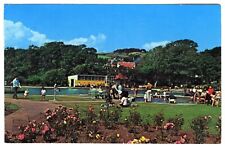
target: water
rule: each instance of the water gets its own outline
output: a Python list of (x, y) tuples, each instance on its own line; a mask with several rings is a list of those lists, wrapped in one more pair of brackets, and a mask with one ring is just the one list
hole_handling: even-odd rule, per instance
[[(182, 104), (186, 103), (185, 104), (189, 103), (192, 104), (193, 103), (189, 97), (182, 97), (176, 96), (177, 98), (176, 99), (176, 103)], [(152, 102), (150, 103), (162, 103), (163, 104), (168, 103), (168, 101), (163, 99), (164, 98), (152, 98)], [(139, 97), (134, 100), (137, 102), (144, 102), (144, 98), (143, 97)]]
[[(85, 94), (89, 94), (89, 91), (91, 91), (87, 88), (59, 88), (59, 92), (58, 90), (57, 95), (72, 95)], [(23, 91), (27, 89), (29, 90), (29, 94), (32, 95), (40, 95), (41, 89), (42, 88), (36, 87), (27, 87), (29, 88), (25, 88), (19, 89), (19, 93), (21, 91)], [(46, 95), (54, 95), (54, 88), (46, 88)], [(9, 91), (9, 89), (6, 90)]]
[[(83, 94), (88, 94), (90, 93), (90, 89), (88, 88), (58, 88), (61, 90), (56, 94), (62, 95), (66, 95)], [(24, 90), (28, 89), (31, 96), (32, 95), (40, 95), (41, 87), (24, 87), (21, 89), (19, 89), (19, 92), (24, 92)], [(52, 88), (46, 88), (47, 92), (47, 95), (54, 95), (54, 89)], [(174, 92), (173, 90), (173, 94), (177, 95), (182, 96), (185, 94), (181, 92)], [(145, 94), (146, 90), (139, 90), (138, 92), (139, 96), (141, 93), (141, 95)], [(5, 92), (9, 92), (11, 91), (11, 87), (5, 87)], [(133, 94), (133, 91), (129, 89), (127, 90), (129, 94)], [(96, 92), (96, 90), (94, 91), (93, 89), (93, 92)]]
[[(57, 92), (57, 95), (85, 95), (90, 94), (92, 95), (97, 94), (97, 90), (91, 90), (88, 88), (59, 88), (59, 92)], [(18, 94), (23, 94), (24, 92), (24, 90), (28, 89), (30, 95), (40, 95), (41, 87), (24, 87), (18, 90), (21, 92)], [(177, 97), (176, 102), (179, 103), (188, 103), (190, 102), (190, 98), (182, 96), (185, 94), (181, 92), (177, 92), (173, 91), (173, 94)], [(143, 97), (146, 90), (139, 90), (138, 93), (139, 97), (141, 94), (141, 97), (136, 98), (135, 101), (144, 101), (144, 99)], [(168, 103), (162, 98), (152, 98), (152, 102), (155, 103)], [(54, 95), (54, 88), (46, 88), (46, 95)], [(5, 92), (9, 92), (11, 91), (11, 87), (5, 87)], [(129, 89), (128, 89), (129, 95), (131, 95), (132, 97), (133, 91)]]

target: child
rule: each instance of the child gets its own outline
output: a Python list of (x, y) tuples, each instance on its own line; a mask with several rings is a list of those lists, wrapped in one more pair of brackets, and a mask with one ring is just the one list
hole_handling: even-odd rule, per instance
[(41, 100), (45, 100), (46, 93), (46, 89), (43, 87), (42, 86), (41, 93)]
[(24, 98), (27, 98), (29, 94), (29, 90), (27, 88), (24, 92)]

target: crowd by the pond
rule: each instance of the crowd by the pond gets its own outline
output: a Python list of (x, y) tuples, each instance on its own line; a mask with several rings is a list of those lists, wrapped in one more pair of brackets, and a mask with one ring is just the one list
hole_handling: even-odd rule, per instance
[[(132, 106), (136, 106), (133, 102), (138, 95), (139, 90), (140, 92), (140, 87), (135, 84), (134, 83), (132, 87), (131, 85), (132, 96), (129, 96), (129, 93), (127, 89), (127, 85), (123, 84), (123, 85), (119, 82), (114, 82), (114, 83), (104, 87), (100, 86), (96, 87), (97, 86), (90, 85), (90, 93), (95, 93), (93, 97), (98, 98), (105, 99), (106, 101), (109, 105), (113, 105), (114, 104), (113, 99), (119, 99), (120, 101), (120, 105), (124, 107)], [(188, 89), (184, 89), (184, 95), (189, 96), (190, 96), (193, 103), (201, 103), (214, 106), (219, 106), (221, 103), (221, 91), (215, 91), (215, 89), (211, 86), (205, 87), (195, 86), (194, 88)], [(152, 102), (153, 97), (154, 98), (160, 98), (169, 103), (176, 103), (176, 97), (171, 91), (171, 87), (160, 89), (156, 89), (154, 88), (156, 85), (153, 86), (151, 83), (147, 83), (147, 85), (143, 86), (145, 91), (144, 94), (144, 102)], [(12, 81), (12, 85), (13, 91), (14, 91), (13, 98), (17, 99), (17, 96), (18, 88), (22, 88), (21, 87), (20, 83), (17, 77)], [(43, 85), (40, 92), (40, 100), (45, 100), (46, 93), (46, 89)], [(59, 90), (57, 84), (55, 84), (54, 87), (54, 96)], [(29, 94), (29, 90), (28, 89), (24, 91), (24, 98), (27, 98)]]
[(176, 98), (170, 90), (168, 87), (168, 89), (158, 90), (153, 89), (153, 85), (149, 83), (146, 85), (140, 91), (140, 88), (136, 86), (134, 86), (130, 89), (129, 89), (132, 96), (129, 96), (129, 92), (127, 88), (123, 88), (125, 87), (119, 83), (115, 83), (115, 84), (104, 87), (98, 86), (100, 87), (97, 87), (91, 86), (90, 91), (92, 91), (92, 93), (95, 93), (94, 96), (96, 98), (106, 99), (106, 102), (110, 104), (114, 104), (113, 101), (113, 99), (118, 99), (120, 102), (121, 107), (136, 106), (136, 104), (132, 102), (138, 97), (138, 92), (141, 91), (143, 92), (144, 90), (144, 98), (142, 97), (143, 98), (143, 102), (152, 102), (152, 99), (155, 98), (160, 98), (164, 100), (162, 101), (166, 101), (170, 103), (176, 103)]
[[(119, 83), (115, 83), (115, 84), (104, 87), (98, 86), (100, 87), (97, 87), (91, 86), (91, 91), (94, 91), (93, 90), (97, 92), (94, 97), (96, 98), (100, 98), (105, 99), (109, 104), (113, 104), (113, 99), (119, 99), (120, 101), (120, 105), (124, 107), (131, 106), (135, 106), (135, 104), (131, 102), (135, 101), (135, 98), (137, 98), (140, 88), (136, 86), (131, 87), (132, 96), (129, 96), (129, 93), (127, 88), (123, 88), (125, 87)], [(212, 86), (204, 87), (206, 88), (201, 88), (197, 86), (193, 87), (195, 88), (185, 89), (183, 95), (184, 96), (192, 98), (190, 100), (194, 103), (200, 103), (215, 106), (219, 106), (221, 102), (221, 91), (215, 91), (215, 90)], [(152, 84), (148, 83), (148, 84), (144, 86), (144, 89), (142, 87), (142, 91), (144, 90), (144, 102), (152, 102), (154, 98), (163, 99), (162, 101), (164, 101), (168, 103), (176, 103), (177, 101), (176, 102), (177, 97), (175, 96), (171, 90), (171, 88), (155, 89)]]
[(197, 86), (192, 89), (186, 90), (185, 92), (186, 94), (191, 96), (193, 102), (197, 103), (201, 103), (214, 106), (219, 106), (221, 103), (221, 91), (215, 91), (215, 89), (211, 86), (210, 86), (207, 88), (201, 88)]

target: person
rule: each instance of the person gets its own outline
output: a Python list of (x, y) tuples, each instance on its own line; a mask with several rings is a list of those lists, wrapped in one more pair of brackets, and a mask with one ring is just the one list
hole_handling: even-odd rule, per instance
[(95, 97), (96, 99), (101, 98), (103, 99), (104, 98), (103, 95), (103, 91), (101, 86), (100, 85), (97, 91), (97, 95)]
[(198, 99), (197, 98), (197, 103), (205, 103), (206, 101), (206, 99), (207, 91), (202, 91)]
[(176, 103), (176, 97), (171, 91), (169, 94), (169, 103)]
[(198, 91), (194, 93), (196, 94), (193, 95), (193, 102), (196, 103), (200, 97), (201, 96), (201, 92), (200, 94)]
[(148, 83), (146, 87), (147, 90), (150, 90), (152, 88), (152, 84), (150, 83)]
[(113, 104), (112, 99), (111, 90), (109, 86), (106, 86), (106, 92), (105, 97), (106, 103)]
[(54, 89), (57, 90), (57, 87), (58, 89), (56, 82), (54, 85)]
[(118, 85), (118, 90), (121, 91), (123, 90), (123, 88), (121, 84)]
[(221, 92), (220, 91), (216, 92), (216, 93), (212, 98), (212, 106), (217, 106), (218, 108), (221, 98)]
[(17, 99), (17, 96), (18, 88), (21, 88), (20, 82), (19, 82), (18, 78), (16, 78), (10, 83), (12, 83), (13, 91), (14, 91), (13, 98)]
[(126, 107), (130, 106), (130, 103), (127, 97), (122, 97), (120, 104), (122, 107)]
[(42, 86), (41, 93), (41, 100), (45, 100), (46, 92), (46, 88), (45, 90), (44, 86)]
[(129, 96), (129, 92), (125, 90), (123, 90), (121, 94), (121, 97), (128, 97)]
[(206, 96), (207, 104), (208, 105), (212, 104), (212, 97), (214, 93), (214, 88), (213, 90), (212, 86), (208, 86), (210, 87), (208, 88)]
[(153, 94), (154, 98), (161, 98), (161, 96), (159, 92), (160, 91), (156, 91), (154, 95)]
[(147, 93), (145, 91), (144, 98), (144, 102), (147, 102)]
[(29, 90), (27, 88), (24, 92), (24, 98), (27, 98), (29, 94)]
[(147, 102), (151, 102), (152, 100), (152, 95), (151, 90), (147, 90), (144, 95), (144, 101)]
[(145, 100), (146, 98), (145, 102), (150, 101), (151, 103), (151, 92), (152, 84), (150, 83), (148, 83), (146, 87), (147, 92), (146, 90), (145, 94), (146, 92), (146, 97)]
[(54, 99), (52, 100), (56, 101), (56, 95), (58, 91), (59, 93), (59, 90), (57, 84), (55, 82), (54, 87)]
[(136, 98), (138, 93), (138, 87), (135, 83), (132, 89), (133, 89), (134, 98)]
[(167, 98), (167, 94), (165, 90), (163, 92), (163, 97), (165, 101)]
[(197, 90), (195, 86), (192, 90), (194, 94), (195, 94)]
[(113, 97), (114, 100), (116, 98), (118, 94), (117, 89), (117, 84), (113, 84), (115, 85), (112, 85), (111, 89), (111, 93)]
[(212, 95), (214, 91), (214, 90), (211, 85), (210, 87), (209, 85), (208, 92), (211, 96)]
[(121, 84), (119, 84), (118, 86), (118, 90), (116, 87), (116, 91), (117, 89), (119, 99), (123, 98), (122, 97), (122, 95), (121, 95), (123, 91), (123, 88)]

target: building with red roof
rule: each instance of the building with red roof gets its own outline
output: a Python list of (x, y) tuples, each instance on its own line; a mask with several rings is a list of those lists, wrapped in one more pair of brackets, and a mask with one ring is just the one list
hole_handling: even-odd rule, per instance
[(119, 61), (121, 62), (117, 62), (117, 67), (120, 67), (121, 66), (126, 68), (133, 69), (135, 68), (135, 62), (131, 62)]

